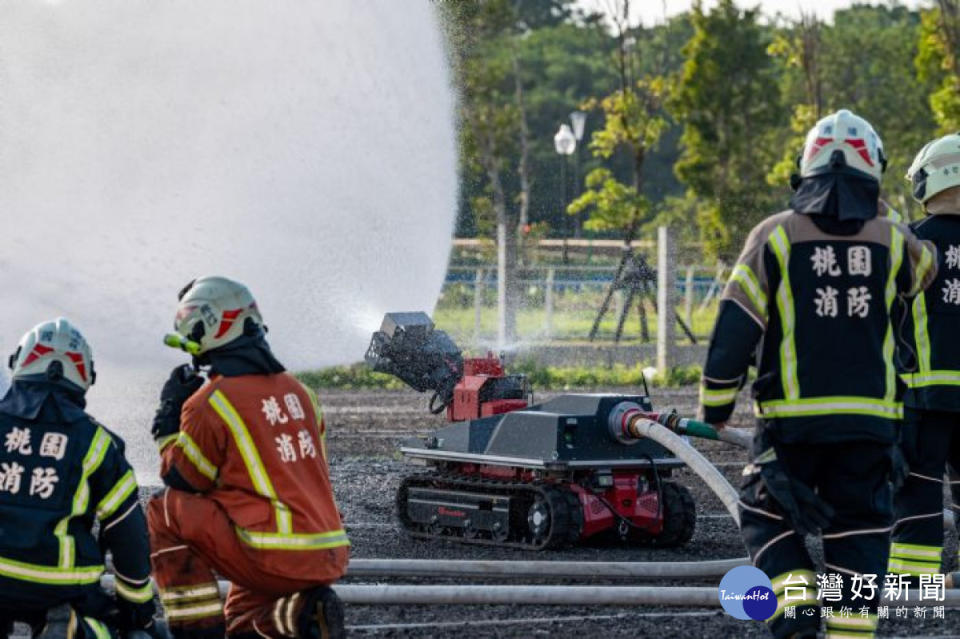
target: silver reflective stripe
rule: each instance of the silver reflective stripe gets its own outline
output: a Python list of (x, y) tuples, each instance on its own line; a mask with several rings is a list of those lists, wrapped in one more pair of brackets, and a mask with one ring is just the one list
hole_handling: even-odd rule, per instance
[(896, 226), (891, 226), (891, 265), (886, 284), (885, 293), (885, 301), (888, 320), (883, 346), (883, 357), (886, 370), (886, 384), (885, 401), (890, 402), (895, 399), (897, 388), (897, 376), (894, 358), (895, 345), (893, 330), (892, 314), (897, 292), (896, 279), (901, 267), (903, 256), (905, 240)]
[(800, 395), (797, 367), (797, 358), (795, 342), (795, 305), (790, 283), (789, 270), (790, 242), (782, 225), (777, 227), (771, 235), (769, 240), (778, 262), (780, 273), (780, 280), (776, 294), (777, 306), (780, 315), (783, 335), (780, 347), (780, 354), (781, 374), (784, 396), (788, 399), (797, 399)]

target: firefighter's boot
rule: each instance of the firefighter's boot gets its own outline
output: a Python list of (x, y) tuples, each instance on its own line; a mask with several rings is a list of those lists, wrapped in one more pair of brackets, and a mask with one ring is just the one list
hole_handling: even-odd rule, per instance
[(301, 639), (344, 639), (346, 635), (344, 627), (344, 610), (342, 602), (332, 588), (321, 586), (301, 593), (302, 606), (298, 612), (296, 619), (297, 637)]

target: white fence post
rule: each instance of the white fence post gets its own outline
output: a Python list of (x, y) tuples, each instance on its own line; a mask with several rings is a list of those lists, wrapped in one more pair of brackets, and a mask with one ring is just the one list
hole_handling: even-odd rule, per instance
[(675, 292), (676, 276), (675, 253), (672, 237), (668, 227), (662, 226), (658, 228), (657, 293), (657, 368), (660, 375), (664, 377), (674, 365), (676, 360), (675, 311)]
[(693, 290), (694, 282), (695, 266), (689, 265), (686, 270), (685, 287), (685, 320), (687, 325), (692, 331), (693, 323), (692, 319), (693, 303)]
[(475, 343), (479, 343), (481, 338), (481, 318), (483, 302), (484, 284), (484, 269), (477, 269), (475, 274), (474, 295), (474, 339)]
[(554, 297), (554, 291), (555, 269), (550, 267), (547, 272), (545, 287), (545, 335), (547, 339), (551, 338), (553, 334)]

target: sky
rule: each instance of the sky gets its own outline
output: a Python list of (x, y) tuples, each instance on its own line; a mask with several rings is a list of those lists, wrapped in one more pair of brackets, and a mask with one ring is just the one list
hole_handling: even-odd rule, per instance
[[(801, 9), (806, 12), (815, 11), (822, 19), (828, 19), (836, 9), (847, 7), (854, 4), (853, 0), (736, 0), (736, 4), (743, 7), (761, 6), (763, 13), (771, 16), (777, 12), (796, 17)], [(663, 19), (665, 6), (667, 16), (683, 12), (689, 9), (692, 4), (691, 0), (632, 0), (631, 10), (635, 17), (642, 19), (644, 24), (650, 25)], [(584, 9), (606, 11), (607, 7), (616, 3), (612, 0), (578, 0), (577, 4)], [(912, 7), (931, 5), (931, 0), (903, 0), (899, 3)], [(715, 4), (717, 0), (704, 0), (704, 6), (708, 8)], [(873, 1), (868, 4), (886, 4), (886, 2)]]

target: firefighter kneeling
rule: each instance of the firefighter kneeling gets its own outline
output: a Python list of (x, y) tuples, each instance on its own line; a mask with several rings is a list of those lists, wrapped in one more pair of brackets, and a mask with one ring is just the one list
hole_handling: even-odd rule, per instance
[[(724, 293), (703, 376), (702, 403), (705, 420), (722, 426), (732, 413), (736, 396), (757, 350), (757, 379), (753, 387), (758, 423), (753, 461), (746, 467), (741, 496), (741, 532), (754, 564), (770, 576), (779, 606), (768, 622), (775, 637), (815, 637), (821, 624), (813, 562), (804, 545), (804, 533), (822, 533), (826, 573), (840, 574), (845, 586), (841, 603), (857, 611), (866, 606), (866, 614), (827, 617), (827, 636), (870, 637), (876, 628), (878, 598), (857, 597), (854, 583), (870, 574), (882, 588), (892, 517), (891, 476), (904, 473), (893, 446), (902, 412), (900, 383), (895, 365), (895, 335), (891, 317), (903, 298), (910, 298), (929, 285), (936, 272), (935, 247), (917, 239), (908, 228), (878, 215), (879, 183), (885, 161), (880, 140), (869, 123), (844, 109), (819, 121), (807, 136), (790, 210), (765, 219), (751, 233)], [(787, 598), (787, 591), (806, 593), (799, 600)], [(784, 613), (787, 606), (795, 606), (793, 618)]]
[[(316, 396), (285, 371), (266, 344), (261, 315), (247, 287), (222, 277), (204, 277), (191, 282), (180, 292), (173, 340), (194, 355), (194, 367), (176, 367), (164, 387), (152, 432), (162, 453), (161, 474), (167, 490), (151, 499), (148, 509), (154, 576), (172, 633), (179, 638), (235, 637), (287, 637), (327, 639), (343, 636), (343, 608), (329, 585), (345, 574), (349, 544), (333, 497), (324, 447), (324, 424)], [(220, 603), (215, 572), (232, 582), (224, 610)], [(209, 379), (205, 382), (194, 371), (208, 366)]]

